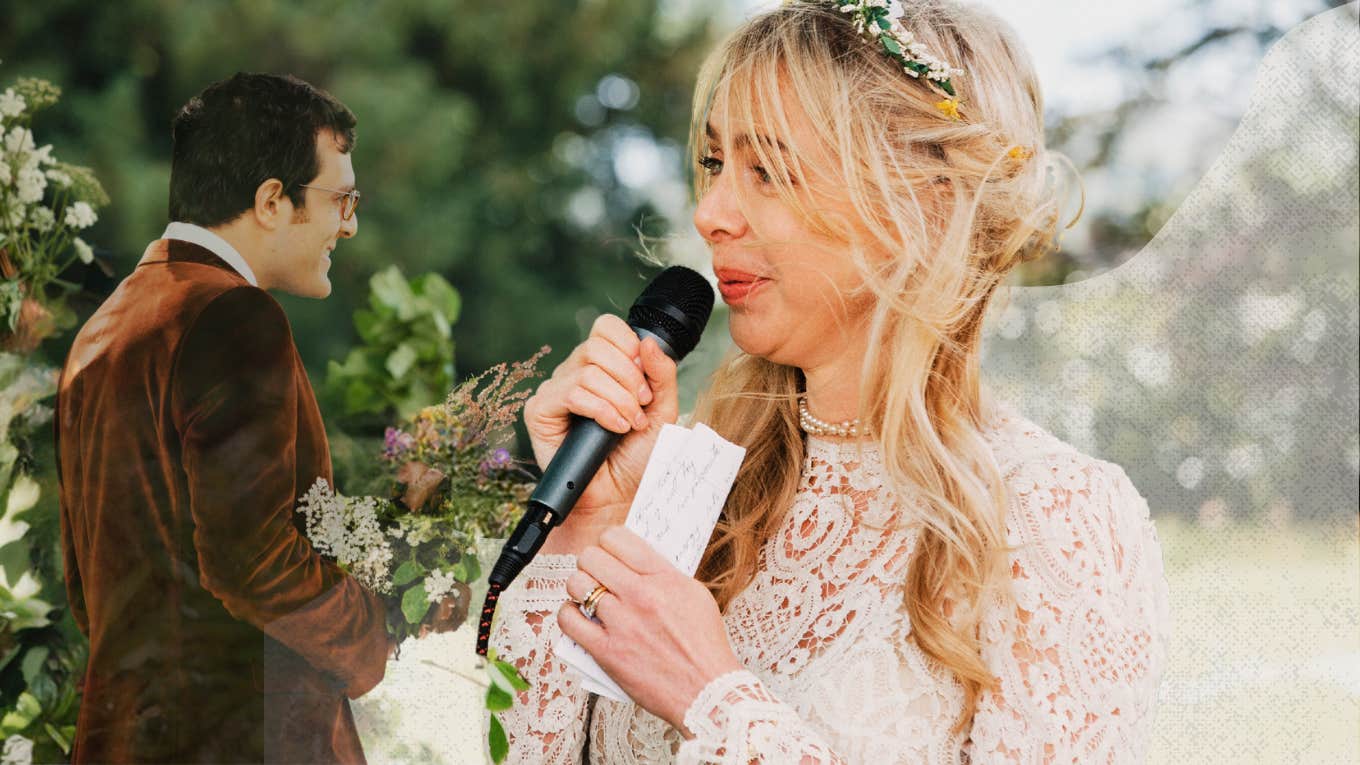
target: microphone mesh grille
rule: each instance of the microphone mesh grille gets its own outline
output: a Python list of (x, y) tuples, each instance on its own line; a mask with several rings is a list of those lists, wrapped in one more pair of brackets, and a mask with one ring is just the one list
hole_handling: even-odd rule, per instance
[[(680, 266), (671, 266), (652, 280), (629, 311), (629, 321), (631, 325), (657, 330), (671, 339), (673, 347), (682, 358), (697, 345), (713, 308), (714, 293), (707, 280), (693, 270)], [(682, 321), (667, 312), (646, 303), (664, 302), (684, 316), (686, 320)]]

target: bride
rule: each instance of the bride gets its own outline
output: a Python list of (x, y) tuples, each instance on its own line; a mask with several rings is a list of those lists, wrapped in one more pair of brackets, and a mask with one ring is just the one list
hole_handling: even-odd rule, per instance
[[(1118, 466), (1081, 454), (980, 390), (978, 360), (984, 312), (1012, 268), (1054, 246), (1060, 195), (1046, 169), (1041, 98), (1032, 65), (1013, 31), (990, 13), (944, 0), (910, 2), (900, 20), (889, 19), (882, 0), (794, 2), (746, 22), (712, 55), (699, 76), (692, 129), (698, 200), (694, 224), (709, 244), (737, 351), (716, 372), (693, 417), (746, 448), (746, 458), (695, 581), (675, 570), (621, 524), (661, 425), (678, 419), (674, 364), (616, 317), (605, 316), (526, 406), (526, 420), (539, 464), (547, 464), (576, 413), (626, 435), (567, 520), (503, 597), (494, 644), (532, 683), (504, 718), (515, 762), (605, 762), (844, 763), (1120, 762), (1141, 760), (1167, 651), (1168, 605), (1159, 547), (1146, 504)], [(634, 700), (624, 704), (588, 694), (552, 651), (562, 632), (578, 641)], [(588, 602), (598, 622), (569, 601)]]

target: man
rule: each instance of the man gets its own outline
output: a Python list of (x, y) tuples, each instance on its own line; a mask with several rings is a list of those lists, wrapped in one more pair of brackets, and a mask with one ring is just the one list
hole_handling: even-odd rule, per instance
[(331, 479), (330, 458), (322, 421), (283, 311), (266, 289), (319, 298), (329, 295), (329, 252), (357, 231), (352, 113), (332, 97), (293, 77), (239, 73), (192, 98), (174, 119), (169, 211), (172, 224), (78, 334), (63, 370), (57, 405), (61, 514), (67, 586), (73, 615), (91, 643), (73, 758), (77, 762), (363, 762), (348, 702), (381, 681), (388, 649), (382, 603), (334, 565), (319, 558), (297, 525), (294, 503), (319, 478)]

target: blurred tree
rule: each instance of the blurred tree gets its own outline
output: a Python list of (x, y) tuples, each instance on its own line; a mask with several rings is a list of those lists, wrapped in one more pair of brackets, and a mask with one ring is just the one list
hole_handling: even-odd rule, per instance
[[(631, 157), (665, 165), (658, 173), (677, 178), (694, 74), (711, 41), (706, 1), (678, 4), (652, 0), (604, 0), (502, 5), (452, 0), (386, 0), (382, 2), (186, 3), (158, 0), (100, 3), (55, 0), (45, 3), (0, 3), (0, 46), (8, 75), (45, 75), (68, 88), (61, 109), (46, 117), (45, 134), (74, 161), (94, 166), (115, 201), (89, 236), (113, 276), (91, 273), (88, 282), (105, 291), (132, 268), (145, 245), (164, 228), (171, 118), (179, 106), (206, 85), (239, 70), (290, 72), (330, 91), (353, 109), (359, 120), (355, 164), (364, 199), (358, 237), (337, 247), (332, 296), (323, 302), (285, 299), (306, 364), (318, 381), (328, 360), (339, 359), (357, 339), (350, 316), (366, 303), (368, 277), (392, 263), (411, 276), (434, 270), (463, 294), (463, 313), (454, 329), (459, 373), (475, 372), (499, 361), (528, 356), (546, 341), (562, 359), (597, 312), (626, 306), (640, 286), (635, 226), (663, 235), (665, 223), (646, 193), (619, 180), (632, 169), (614, 158), (621, 141), (662, 148)], [(54, 345), (48, 352), (58, 362), (66, 348)]]
[[(1027, 285), (1046, 285), (1077, 281), (1115, 266), (1131, 257), (1154, 237), (1216, 157), (1245, 110), (1244, 95), (1267, 49), (1302, 20), (1346, 4), (1346, 0), (1259, 0), (1242, 3), (1223, 3), (1212, 0), (1185, 0), (1157, 15), (1142, 31), (1126, 36), (1132, 42), (1094, 51), (1073, 61), (1076, 65), (1109, 66), (1121, 71), (1125, 96), (1109, 108), (1046, 113), (1047, 145), (1071, 157), (1094, 198), (1088, 198), (1083, 233), (1064, 244), (1063, 252), (1022, 266), (1019, 277)], [(1239, 72), (1229, 92), (1204, 92), (1204, 82), (1221, 82), (1224, 70)], [(1146, 157), (1165, 149), (1169, 156), (1150, 163)]]

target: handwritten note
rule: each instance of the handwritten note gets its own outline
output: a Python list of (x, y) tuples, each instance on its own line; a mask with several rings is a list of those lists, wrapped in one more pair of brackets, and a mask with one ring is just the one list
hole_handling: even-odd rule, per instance
[[(745, 454), (745, 449), (727, 441), (702, 423), (691, 429), (670, 425), (664, 426), (646, 467), (625, 524), (683, 572), (692, 576), (697, 568)], [(555, 647), (556, 656), (582, 675), (582, 685), (590, 691), (620, 701), (627, 701), (628, 697), (575, 641), (563, 636)]]

